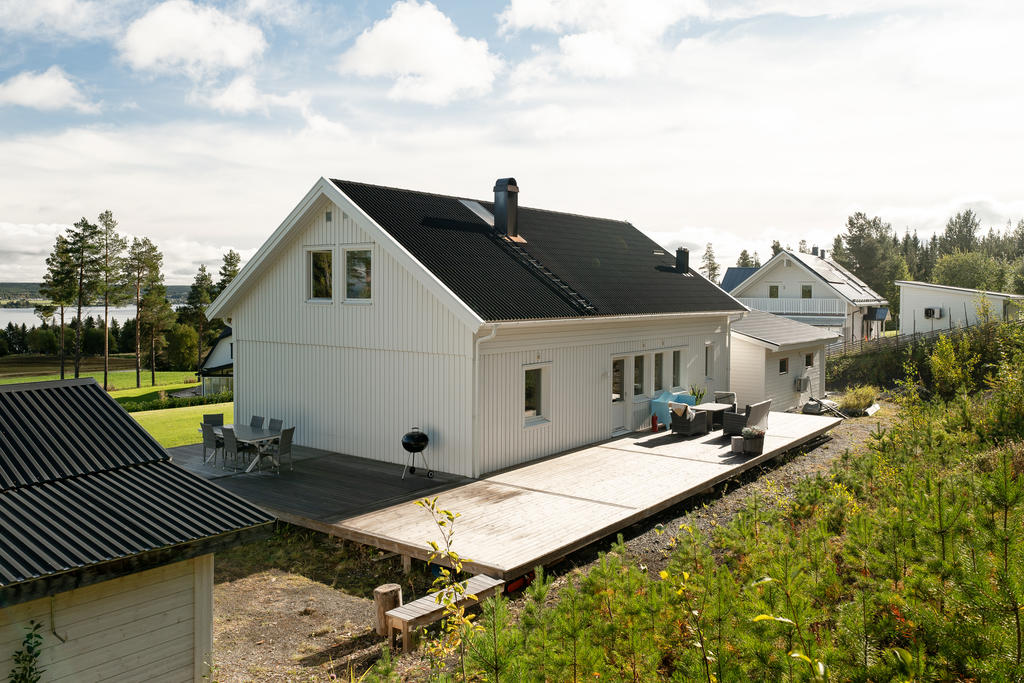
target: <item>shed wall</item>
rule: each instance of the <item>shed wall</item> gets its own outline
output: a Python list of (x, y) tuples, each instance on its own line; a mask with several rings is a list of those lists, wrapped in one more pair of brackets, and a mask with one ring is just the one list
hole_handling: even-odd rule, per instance
[[(625, 357), (627, 428), (640, 429), (650, 425), (650, 398), (654, 393), (654, 354), (664, 352), (663, 388), (670, 389), (672, 350), (681, 350), (682, 371), (678, 388), (686, 389), (692, 384), (704, 385), (711, 392), (729, 387), (729, 341), (727, 316), (687, 320), (615, 322), (599, 321), (533, 329), (501, 327), (494, 340), (481, 344), (480, 371), (479, 460), (478, 475), (609, 438), (611, 431), (611, 365), (613, 357)], [(548, 422), (530, 425), (524, 414), (524, 374), (527, 367), (547, 368)], [(633, 360), (638, 354), (645, 357), (644, 395), (635, 397), (632, 392)], [(711, 376), (704, 376), (705, 344), (710, 342), (712, 351)]]
[(730, 385), (730, 390), (736, 393), (738, 410), (742, 410), (744, 405), (760, 402), (766, 397), (765, 388), (765, 357), (766, 351), (764, 347), (747, 341), (741, 336), (732, 334)]
[[(978, 320), (978, 307), (982, 300), (986, 300), (993, 317), (997, 319), (1002, 318), (1005, 299), (993, 296), (984, 296), (980, 293), (964, 292), (906, 285), (900, 285), (900, 334), (909, 334), (974, 325)], [(924, 308), (938, 307), (942, 309), (942, 317), (938, 319), (929, 319), (924, 317)], [(1010, 316), (1017, 315), (1012, 310)]]
[[(0, 670), (7, 672), (14, 666), (10, 656), (21, 649), (26, 627), (32, 619), (42, 624), (43, 643), (38, 665), (45, 670), (44, 680), (55, 683), (101, 681), (162, 681), (183, 683), (202, 680), (212, 641), (212, 556), (208, 555), (58, 594), (53, 599), (52, 623), (50, 598), (32, 601), (0, 610)], [(62, 642), (50, 632), (50, 625), (67, 642)], [(209, 588), (197, 591), (197, 585)]]
[[(824, 344), (818, 344), (781, 352), (765, 352), (764, 370), (766, 397), (772, 398), (772, 410), (787, 410), (799, 407), (812, 395), (819, 398), (824, 395), (824, 373), (822, 372), (824, 360)], [(810, 391), (801, 392), (794, 389), (795, 378), (806, 376), (810, 378)], [(781, 358), (788, 358), (790, 368), (786, 374), (779, 374), (779, 363)], [(805, 356), (808, 352), (814, 354), (814, 367), (805, 368)]]

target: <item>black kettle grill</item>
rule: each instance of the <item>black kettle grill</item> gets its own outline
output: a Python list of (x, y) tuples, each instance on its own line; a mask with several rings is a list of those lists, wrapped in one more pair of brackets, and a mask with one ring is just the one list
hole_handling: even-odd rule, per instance
[(407, 464), (403, 472), (402, 478), (404, 479), (407, 472), (415, 474), (416, 470), (415, 463), (416, 455), (421, 454), (428, 478), (434, 478), (434, 471), (429, 468), (426, 454), (423, 452), (429, 444), (429, 436), (424, 432), (420, 431), (419, 427), (414, 426), (402, 438), (401, 442), (403, 447), (409, 455)]

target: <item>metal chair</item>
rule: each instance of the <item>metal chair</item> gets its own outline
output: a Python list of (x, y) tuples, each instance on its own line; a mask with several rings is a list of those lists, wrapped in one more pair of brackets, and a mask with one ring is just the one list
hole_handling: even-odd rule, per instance
[(275, 471), (280, 472), (283, 456), (287, 456), (289, 461), (289, 470), (293, 471), (292, 447), (292, 443), (295, 427), (290, 427), (281, 431), (281, 438), (265, 450), (260, 452), (260, 469), (262, 469), (262, 461), (264, 457), (271, 457)]
[[(258, 456), (258, 451), (250, 445), (246, 444), (241, 444), (238, 442), (233, 428), (223, 427), (224, 441), (224, 462), (225, 467), (229, 456), (234, 464), (244, 455), (251, 455)], [(246, 460), (245, 465), (247, 467), (250, 461)]]
[(269, 421), (269, 430), (271, 431), (278, 432), (282, 431), (283, 425), (283, 420), (276, 418), (271, 418)]
[(203, 414), (203, 424), (209, 424), (215, 426), (223, 426), (224, 422), (224, 416), (221, 412), (217, 414)]
[[(203, 463), (207, 464), (211, 458), (216, 464), (217, 450), (224, 448), (224, 443), (223, 439), (217, 437), (214, 431), (214, 425), (205, 421), (201, 426), (203, 438)], [(212, 455), (207, 457), (207, 450), (212, 450)]]
[(252, 415), (250, 422), (250, 427), (257, 429), (261, 429), (263, 425), (265, 417), (261, 416)]

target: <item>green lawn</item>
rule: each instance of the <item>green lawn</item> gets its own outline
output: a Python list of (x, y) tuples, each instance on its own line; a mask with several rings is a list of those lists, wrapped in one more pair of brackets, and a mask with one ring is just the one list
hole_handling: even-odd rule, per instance
[[(168, 385), (186, 385), (186, 378), (195, 378), (195, 372), (183, 371), (157, 371), (156, 376), (156, 386), (161, 387)], [(113, 371), (109, 373), (108, 380), (114, 390), (121, 390), (135, 387), (136, 379), (134, 370), (127, 371)], [(30, 376), (0, 376), (0, 384), (11, 384), (16, 383), (55, 380), (59, 379), (59, 374), (43, 374)], [(102, 371), (82, 372), (81, 377), (92, 377), (102, 385), (103, 375)], [(151, 386), (151, 376), (149, 371), (144, 370), (141, 379), (144, 388)], [(73, 368), (69, 365), (66, 369), (65, 378), (73, 378)], [(176, 390), (181, 386), (166, 386), (170, 390)]]
[(223, 413), (225, 424), (233, 423), (233, 403), (221, 403), (132, 413), (133, 418), (166, 448), (198, 443), (202, 441), (199, 427), (203, 415), (209, 413)]
[[(161, 391), (169, 395), (174, 392), (188, 388), (198, 386), (194, 383), (179, 383), (175, 384), (159, 385), (155, 388), (148, 386), (113, 391), (109, 392), (111, 396), (120, 403), (130, 402), (137, 403), (145, 402), (159, 399)], [(158, 382), (161, 380), (158, 375)]]

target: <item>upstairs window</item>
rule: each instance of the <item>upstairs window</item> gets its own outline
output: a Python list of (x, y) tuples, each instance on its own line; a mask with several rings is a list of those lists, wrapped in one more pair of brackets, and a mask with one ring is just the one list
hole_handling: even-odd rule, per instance
[(371, 300), (371, 278), (372, 252), (368, 249), (349, 249), (345, 251), (346, 269), (346, 300)]
[(801, 298), (808, 299), (812, 298), (812, 285), (808, 284), (801, 285)]
[(310, 250), (309, 255), (309, 284), (308, 299), (314, 301), (331, 301), (333, 297), (333, 282), (332, 267), (333, 253), (328, 250)]
[(768, 285), (768, 298), (779, 298), (779, 285)]

